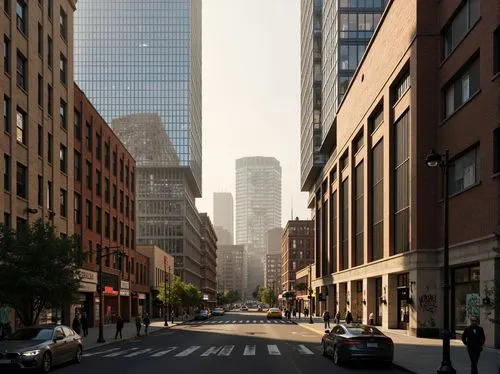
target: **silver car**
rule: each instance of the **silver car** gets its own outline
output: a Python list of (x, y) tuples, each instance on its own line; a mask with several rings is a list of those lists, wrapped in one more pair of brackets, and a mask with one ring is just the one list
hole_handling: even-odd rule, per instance
[(0, 341), (0, 372), (3, 369), (39, 369), (45, 373), (50, 371), (53, 365), (57, 365), (72, 361), (81, 363), (83, 347), (82, 339), (75, 331), (68, 327), (63, 325), (41, 325), (25, 328), (21, 328), (17, 330), (5, 340)]

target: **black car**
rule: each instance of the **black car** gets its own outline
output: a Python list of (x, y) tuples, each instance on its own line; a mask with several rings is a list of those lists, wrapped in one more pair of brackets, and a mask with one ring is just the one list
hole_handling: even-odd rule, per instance
[(388, 366), (392, 365), (394, 350), (394, 345), (392, 339), (388, 337), (375, 327), (361, 324), (354, 324), (346, 325), (340, 324), (334, 326), (331, 331), (327, 330), (322, 338), (322, 343), (323, 355), (328, 356), (332, 356), (335, 364), (340, 365), (352, 360), (375, 360), (384, 362)]

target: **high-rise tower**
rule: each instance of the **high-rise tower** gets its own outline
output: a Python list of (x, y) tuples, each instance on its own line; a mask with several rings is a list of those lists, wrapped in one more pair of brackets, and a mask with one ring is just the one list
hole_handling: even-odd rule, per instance
[(219, 244), (228, 245), (232, 245), (234, 240), (234, 203), (232, 194), (228, 192), (215, 192), (213, 195), (213, 204), (214, 224), (217, 234)]

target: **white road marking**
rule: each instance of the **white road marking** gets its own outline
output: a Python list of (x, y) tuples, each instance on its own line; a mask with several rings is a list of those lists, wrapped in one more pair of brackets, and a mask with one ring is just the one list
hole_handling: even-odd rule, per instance
[(106, 353), (113, 352), (120, 349), (121, 348), (114, 348), (110, 349), (103, 351), (89, 353), (85, 353), (81, 356), (85, 357), (88, 357), (100, 354), (104, 354)]
[(301, 355), (311, 355), (314, 353), (311, 350), (304, 345), (298, 345), (298, 350)]
[(255, 320), (253, 320), (253, 323), (257, 323), (257, 321)]
[(281, 320), (280, 321), (281, 324), (287, 323), (285, 321)]
[(260, 323), (264, 323), (264, 320), (260, 320)]
[(234, 348), (234, 345), (225, 345), (218, 354), (218, 356), (229, 356)]
[(232, 321), (233, 324), (238, 322), (235, 320)]
[(201, 355), (202, 357), (206, 357), (212, 355), (216, 355), (222, 347), (214, 346), (212, 346), (202, 354)]
[(271, 321), (267, 320), (266, 323), (271, 323)]
[(175, 347), (169, 347), (168, 349), (161, 351), (160, 351), (149, 356), (150, 357), (160, 357), (178, 348), (174, 346)]
[(115, 357), (119, 356), (128, 352), (137, 350), (139, 348), (132, 348), (130, 349), (113, 353), (108, 354), (102, 357)]
[(267, 347), (269, 355), (281, 355), (281, 354), (277, 346), (278, 345), (267, 345)]
[(277, 324), (278, 322), (279, 321), (273, 320), (273, 323)]
[(179, 353), (174, 356), (175, 357), (185, 357), (189, 355), (194, 352), (200, 348), (200, 346), (190, 346), (190, 347)]
[(254, 345), (246, 345), (243, 354), (245, 356), (255, 356), (256, 348), (256, 346)]
[(250, 320), (246, 320), (246, 323), (250, 323)]
[(125, 357), (133, 357), (141, 354), (146, 353), (152, 350), (152, 348), (148, 348), (146, 349), (145, 349), (137, 351), (134, 352), (124, 356)]
[(243, 323), (245, 321), (241, 320), (240, 319), (239, 323)]

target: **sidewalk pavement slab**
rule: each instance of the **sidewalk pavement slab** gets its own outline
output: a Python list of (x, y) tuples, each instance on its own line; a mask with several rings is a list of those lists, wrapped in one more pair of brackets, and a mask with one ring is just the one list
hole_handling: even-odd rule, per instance
[[(397, 330), (385, 329), (378, 327), (381, 331), (392, 339), (395, 346), (393, 364), (413, 373), (424, 374), (435, 373), (440, 365), (442, 360), (442, 339), (436, 339), (420, 338), (407, 335), (405, 330)], [(470, 374), (470, 360), (466, 349), (460, 340), (451, 340), (451, 358), (452, 364), (458, 374)], [(478, 369), (479, 373), (484, 374), (500, 374), (499, 364), (500, 350), (489, 348), (484, 348), (479, 360)], [(325, 328), (322, 319), (315, 317), (312, 324), (309, 323), (309, 318), (304, 318), (300, 320), (296, 320), (298, 324), (310, 330), (317, 332), (319, 336), (323, 336)]]
[[(122, 332), (123, 339), (119, 338), (115, 341), (116, 324), (105, 324), (103, 327), (103, 333), (106, 343), (96, 343), (99, 335), (99, 327), (93, 327), (89, 328), (88, 335), (83, 338), (85, 351), (104, 346), (122, 340), (128, 340), (136, 338), (136, 328), (135, 323), (131, 322), (132, 323), (125, 323)], [(152, 320), (147, 333), (153, 333), (153, 334), (181, 323), (183, 321), (175, 321), (173, 325), (169, 320), (168, 327), (164, 327), (164, 320)], [(141, 326), (141, 336), (144, 337), (144, 325)]]

